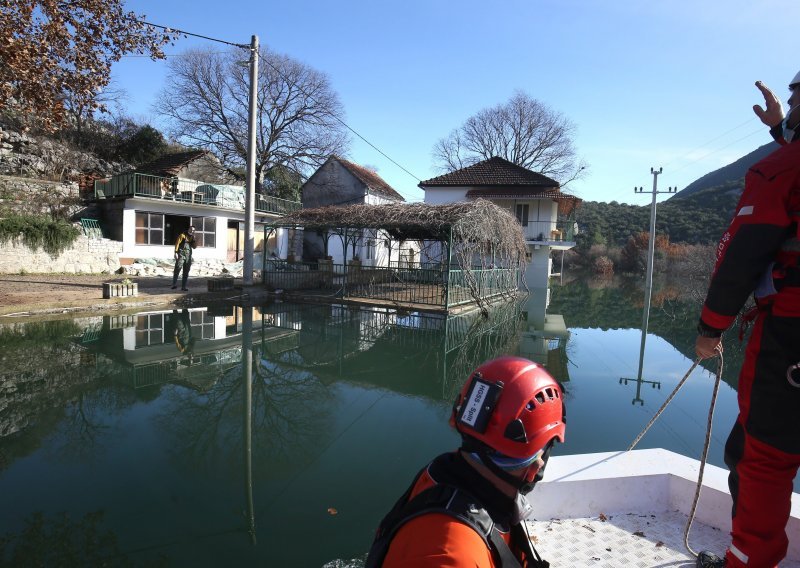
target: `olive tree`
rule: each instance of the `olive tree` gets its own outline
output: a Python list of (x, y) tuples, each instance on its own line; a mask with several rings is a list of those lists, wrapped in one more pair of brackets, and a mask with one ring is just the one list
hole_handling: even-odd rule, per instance
[[(269, 192), (272, 185), (262, 183), (276, 169), (304, 174), (319, 166), (332, 154), (345, 154), (350, 143), (343, 122), (343, 108), (326, 75), (290, 57), (261, 48), (260, 53), (256, 123), (255, 175), (258, 188)], [(249, 76), (249, 51), (235, 48), (231, 51), (191, 50), (169, 61), (170, 77), (156, 104), (156, 111), (170, 120), (169, 134), (185, 145), (210, 150), (219, 158), (223, 172), (237, 179), (243, 179), (247, 155)]]
[(34, 125), (51, 132), (68, 122), (67, 106), (87, 114), (103, 105), (98, 98), (110, 80), (111, 65), (127, 53), (146, 54), (155, 59), (164, 58), (162, 47), (176, 37), (175, 33), (160, 31), (143, 23), (134, 12), (124, 12), (123, 0), (4, 0), (0, 5), (0, 113), (13, 116), (24, 126)]
[(561, 181), (562, 186), (584, 174), (587, 166), (576, 154), (573, 142), (574, 124), (560, 113), (522, 92), (517, 92), (507, 103), (484, 109), (467, 119), (465, 123), (437, 142), (432, 153), (437, 166), (443, 171), (453, 171), (496, 156), (501, 157), (515, 164)]

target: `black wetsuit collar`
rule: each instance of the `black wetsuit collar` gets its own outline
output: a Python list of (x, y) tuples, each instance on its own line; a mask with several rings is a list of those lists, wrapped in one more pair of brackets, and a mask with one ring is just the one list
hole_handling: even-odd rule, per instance
[(456, 487), (473, 496), (489, 514), (494, 522), (504, 531), (508, 530), (515, 508), (515, 500), (501, 491), (469, 464), (459, 451), (443, 454), (434, 459), (428, 467), (428, 473), (435, 482)]

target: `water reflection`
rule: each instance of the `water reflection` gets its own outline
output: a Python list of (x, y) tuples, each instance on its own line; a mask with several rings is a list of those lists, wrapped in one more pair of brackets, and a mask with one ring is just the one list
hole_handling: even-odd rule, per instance
[[(119, 537), (118, 557), (146, 564), (164, 557), (200, 565), (216, 565), (211, 549), (235, 562), (268, 558), (279, 565), (319, 565), (332, 558), (362, 555), (384, 500), (420, 461), (454, 442), (445, 417), (463, 378), (482, 361), (502, 353), (520, 353), (546, 363), (561, 380), (569, 380), (564, 345), (568, 336), (562, 318), (547, 316), (531, 298), (527, 303), (497, 305), (487, 321), (475, 311), (449, 317), (429, 313), (339, 305), (304, 305), (274, 303), (263, 306), (204, 307), (101, 316), (1, 328), (5, 365), (0, 375), (0, 508), (8, 513), (0, 520), (0, 532), (12, 535), (0, 551), (0, 563), (24, 542), (26, 516), (93, 510), (107, 510), (102, 527)], [(298, 526), (325, 528), (311, 548)], [(415, 441), (413, 447), (398, 448), (396, 435)], [(368, 464), (396, 463), (389, 472)], [(364, 503), (364, 495), (381, 495), (374, 503)]]

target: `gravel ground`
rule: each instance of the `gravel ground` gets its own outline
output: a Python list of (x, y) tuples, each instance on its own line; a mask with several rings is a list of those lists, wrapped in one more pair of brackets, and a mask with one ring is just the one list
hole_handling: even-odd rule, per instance
[[(198, 297), (219, 296), (219, 293), (207, 293), (207, 277), (194, 278), (190, 275), (188, 283), (189, 291), (171, 290), (171, 277), (138, 277), (131, 279), (138, 284), (138, 296), (134, 298), (122, 298), (104, 299), (102, 283), (107, 282), (122, 282), (124, 275), (98, 274), (89, 275), (81, 274), (0, 274), (0, 318), (7, 320), (13, 318), (58, 313), (69, 313), (101, 310), (133, 308), (145, 305), (184, 303)], [(241, 280), (237, 279), (235, 285), (241, 288)]]

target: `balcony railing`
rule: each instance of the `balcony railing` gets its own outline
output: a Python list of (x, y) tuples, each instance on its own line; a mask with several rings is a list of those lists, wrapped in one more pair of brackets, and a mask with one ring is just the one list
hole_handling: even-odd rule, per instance
[(522, 228), (527, 241), (549, 242), (558, 241), (567, 241), (572, 242), (575, 238), (575, 220), (566, 220), (564, 221), (552, 221), (554, 222), (537, 221), (529, 222), (528, 226), (523, 226)]
[[(217, 198), (204, 191), (198, 191), (198, 187), (211, 185), (203, 182), (177, 178), (163, 177), (137, 173), (118, 175), (106, 180), (96, 180), (94, 186), (96, 199), (105, 199), (119, 197), (141, 197), (212, 206), (228, 209), (244, 210), (244, 199)], [(299, 202), (256, 194), (254, 207), (256, 211), (267, 213), (284, 214), (303, 208)]]

